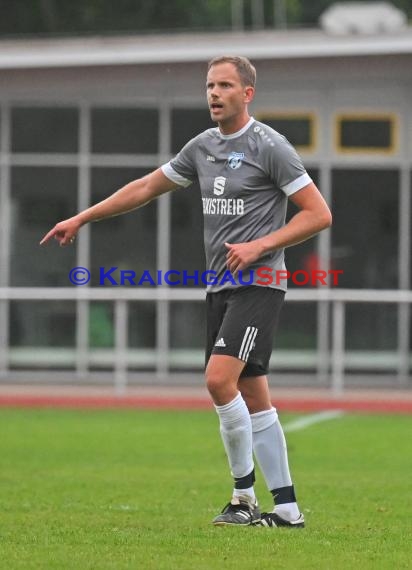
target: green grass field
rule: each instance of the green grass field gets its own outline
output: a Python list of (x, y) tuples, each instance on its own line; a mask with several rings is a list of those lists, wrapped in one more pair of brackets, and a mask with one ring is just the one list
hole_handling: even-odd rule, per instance
[[(371, 416), (351, 415), (315, 425), (288, 435), (290, 461), (301, 506), (307, 521), (306, 529), (216, 528), (209, 522), (230, 498), (231, 482), (214, 412), (0, 410), (0, 569), (62, 569), (223, 570), (286, 569), (411, 569), (411, 504), (412, 456), (410, 452), (412, 418), (407, 416)], [(271, 501), (258, 471), (257, 491), (263, 509), (270, 509)], [(297, 416), (282, 415), (284, 424)]]

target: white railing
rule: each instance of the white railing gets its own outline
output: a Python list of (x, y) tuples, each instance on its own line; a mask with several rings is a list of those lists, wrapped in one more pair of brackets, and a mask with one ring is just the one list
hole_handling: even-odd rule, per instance
[[(317, 288), (319, 289), (290, 290), (287, 295), (287, 303), (304, 302), (315, 302), (329, 309), (324, 312), (323, 319), (328, 321), (331, 307), (331, 339), (318, 340), (317, 372), (319, 376), (330, 374), (332, 394), (339, 395), (343, 392), (345, 377), (345, 309), (347, 303), (389, 303), (398, 305), (398, 334), (396, 368), (397, 372), (397, 386), (406, 387), (409, 379), (410, 361), (410, 308), (412, 301), (412, 290), (366, 290)], [(194, 301), (205, 301), (205, 292), (199, 289), (158, 287), (153, 289), (72, 287), (73, 288), (17, 288), (0, 288), (0, 375), (6, 376), (9, 368), (8, 324), (8, 313), (4, 305), (9, 301), (108, 301), (114, 302), (115, 327), (114, 364), (114, 385), (117, 393), (122, 393), (127, 385), (127, 363), (128, 341), (127, 337), (128, 301), (148, 301), (160, 303)], [(162, 327), (166, 330), (158, 332), (156, 346), (156, 370), (159, 376), (167, 376), (168, 364), (169, 339), (167, 327)], [(87, 362), (88, 340), (86, 334), (77, 334), (76, 349), (76, 371), (87, 371)], [(329, 330), (327, 325), (323, 330)]]

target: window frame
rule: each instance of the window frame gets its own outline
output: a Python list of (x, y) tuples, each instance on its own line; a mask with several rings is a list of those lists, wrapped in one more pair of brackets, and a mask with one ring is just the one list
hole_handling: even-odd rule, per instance
[[(334, 149), (337, 154), (347, 155), (351, 154), (362, 155), (360, 154), (372, 155), (376, 154), (389, 156), (397, 154), (399, 150), (399, 116), (396, 112), (382, 111), (373, 112), (369, 111), (342, 111), (335, 114), (334, 119)], [(341, 142), (342, 136), (342, 124), (344, 120), (357, 121), (363, 121), (382, 120), (389, 121), (390, 125), (390, 143), (389, 147), (373, 147), (367, 146), (363, 147), (353, 146), (342, 146)]]

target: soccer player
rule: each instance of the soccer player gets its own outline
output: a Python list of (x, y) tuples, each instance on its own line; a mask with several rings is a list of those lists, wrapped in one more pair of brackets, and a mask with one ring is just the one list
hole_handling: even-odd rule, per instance
[[(68, 219), (60, 222), (46, 234), (41, 244), (53, 237), (63, 246), (72, 243), (79, 229), (85, 224), (128, 212), (178, 187), (188, 187), (197, 177), (201, 189), (204, 217), (204, 235), (207, 269), (215, 272), (217, 277), (207, 288), (207, 314), (206, 383), (220, 421), (220, 431), (234, 483), (231, 500), (213, 520), (214, 525), (261, 525), (269, 527), (304, 527), (304, 518), (298, 507), (288, 464), (286, 443), (276, 410), (271, 403), (267, 375), (274, 335), (285, 292), (285, 280), (259, 279), (259, 268), (266, 267), (273, 276), (284, 269), (284, 249), (306, 240), (331, 224), (331, 213), (321, 194), (307, 173), (297, 153), (283, 136), (249, 115), (248, 106), (254, 98), (256, 70), (245, 57), (223, 56), (209, 61), (206, 87), (208, 107), (217, 127), (205, 131), (187, 143), (175, 158), (141, 179), (132, 181), (106, 199)], [(274, 501), (273, 511), (261, 514), (254, 490), (254, 454)], [(285, 217), (288, 198), (297, 206), (298, 211), (285, 225)], [(251, 277), (244, 286), (240, 277), (244, 270)]]

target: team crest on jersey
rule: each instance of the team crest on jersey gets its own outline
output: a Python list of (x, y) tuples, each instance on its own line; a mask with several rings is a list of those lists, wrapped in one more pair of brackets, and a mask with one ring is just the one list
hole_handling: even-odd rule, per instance
[(231, 169), (238, 169), (242, 165), (242, 161), (245, 157), (244, 153), (234, 152), (233, 152), (229, 155), (228, 160), (228, 164)]

